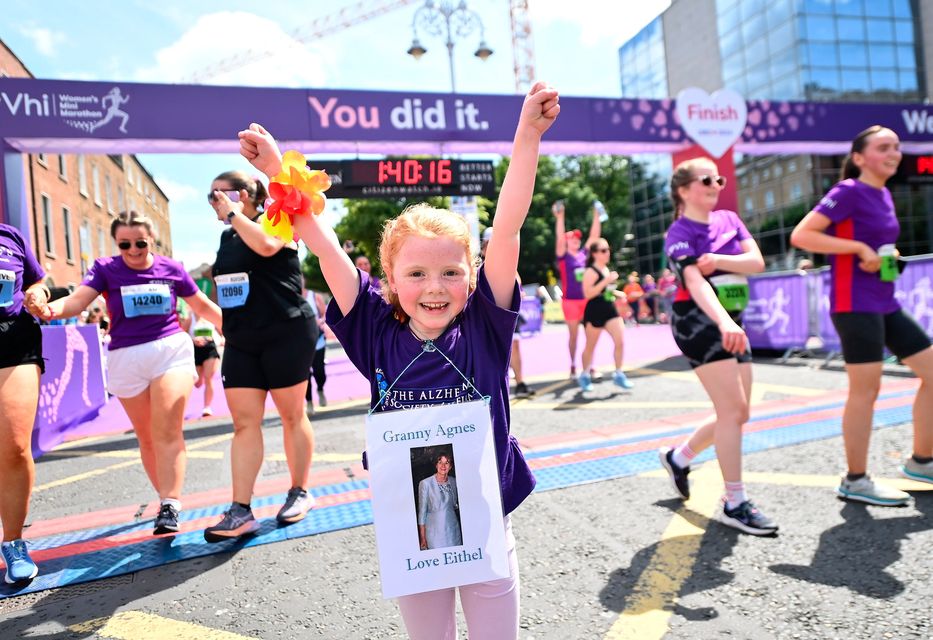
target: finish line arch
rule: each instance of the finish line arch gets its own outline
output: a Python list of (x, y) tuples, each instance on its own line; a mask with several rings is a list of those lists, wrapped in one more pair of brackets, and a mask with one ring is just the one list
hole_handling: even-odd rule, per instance
[[(22, 153), (237, 153), (236, 133), (252, 121), (268, 125), (284, 148), (297, 148), (306, 153), (434, 154), (509, 153), (521, 95), (452, 94), (315, 89), (290, 89), (0, 78), (0, 136), (3, 152), (3, 171), (0, 177), (0, 219), (29, 232)], [(676, 100), (561, 96), (562, 116), (540, 144), (544, 154), (623, 154), (684, 152), (713, 129), (720, 139), (731, 136), (733, 149), (744, 154), (839, 154), (847, 152), (852, 138), (870, 124), (882, 124), (899, 133), (905, 153), (933, 154), (933, 106), (918, 104), (811, 103), (775, 101), (742, 101), (735, 107), (746, 114), (738, 128), (719, 103), (728, 97), (690, 89), (693, 109), (681, 112), (697, 119), (683, 127)], [(707, 141), (703, 146), (719, 151)]]

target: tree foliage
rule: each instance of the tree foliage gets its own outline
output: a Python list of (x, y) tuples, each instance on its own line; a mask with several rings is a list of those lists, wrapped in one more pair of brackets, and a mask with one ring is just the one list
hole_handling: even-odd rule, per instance
[[(616, 252), (623, 247), (625, 234), (630, 232), (632, 212), (630, 184), (633, 178), (640, 180), (644, 175), (642, 167), (625, 156), (584, 156), (542, 157), (538, 164), (535, 191), (527, 218), (521, 232), (521, 246), (519, 272), (524, 282), (548, 283), (554, 275), (554, 218), (550, 208), (557, 199), (565, 202), (567, 229), (580, 228), (586, 238), (592, 219), (593, 202), (600, 199), (611, 217), (602, 226), (602, 234)], [(347, 214), (334, 228), (341, 241), (352, 240), (354, 247), (351, 257), (366, 253), (372, 264), (374, 273), (381, 274), (378, 252), (379, 237), (385, 221), (397, 215), (408, 205), (423, 199), (392, 199), (347, 200)], [(483, 229), (492, 223), (498, 194), (509, 163), (509, 158), (501, 158), (496, 167), (496, 197), (491, 200), (478, 198), (480, 224)], [(327, 292), (316, 255), (309, 255), (303, 268), (309, 288)], [(448, 198), (427, 198), (430, 205), (447, 208), (450, 203)]]

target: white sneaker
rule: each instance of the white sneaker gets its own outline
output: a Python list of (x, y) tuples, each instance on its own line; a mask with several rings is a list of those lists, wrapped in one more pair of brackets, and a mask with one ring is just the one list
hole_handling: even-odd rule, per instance
[(917, 463), (912, 456), (906, 459), (904, 463), (900, 468), (901, 474), (910, 479), (922, 482), (933, 483), (933, 461), (922, 463)]
[(910, 502), (911, 496), (905, 492), (877, 483), (867, 475), (855, 480), (849, 480), (845, 474), (841, 478), (840, 486), (835, 490), (838, 496), (847, 500), (882, 506), (903, 506)]

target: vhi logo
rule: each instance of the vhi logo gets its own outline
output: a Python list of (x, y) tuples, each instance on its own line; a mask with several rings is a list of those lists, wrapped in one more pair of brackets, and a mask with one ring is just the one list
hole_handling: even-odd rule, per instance
[(44, 93), (37, 97), (27, 92), (11, 94), (0, 92), (0, 103), (13, 116), (49, 118), (59, 118), (67, 125), (91, 133), (105, 126), (115, 119), (119, 121), (118, 129), (123, 133), (127, 133), (127, 127), (130, 117), (122, 108), (130, 99), (129, 95), (123, 95), (119, 87), (113, 87), (105, 96), (82, 94)]

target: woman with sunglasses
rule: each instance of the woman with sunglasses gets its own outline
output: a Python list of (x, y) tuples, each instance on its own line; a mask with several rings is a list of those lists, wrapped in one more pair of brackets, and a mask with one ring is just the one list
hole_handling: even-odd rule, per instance
[(315, 502), (307, 488), (313, 449), (313, 431), (305, 409), (305, 399), (318, 333), (314, 312), (303, 295), (301, 267), (295, 242), (286, 243), (267, 234), (257, 220), (268, 195), (263, 184), (240, 171), (229, 171), (214, 178), (208, 198), (217, 218), (230, 226), (222, 234), (213, 270), (218, 300), (224, 316), (225, 349), (221, 369), (225, 395), (233, 420), (234, 434), (231, 451), (232, 504), (217, 524), (207, 528), (203, 536), (210, 543), (254, 533), (260, 527), (249, 505), (263, 460), (263, 437), (261, 429), (267, 395), (272, 397), (283, 427), (285, 452), (292, 483), (276, 519), (283, 525), (301, 521)]
[(111, 324), (108, 358), (108, 391), (120, 400), (132, 424), (138, 440), (143, 467), (160, 500), (159, 512), (154, 525), (154, 534), (177, 533), (187, 455), (182, 430), (186, 405), (196, 377), (192, 342), (179, 324), (176, 312), (177, 298), (183, 298), (193, 311), (220, 328), (221, 310), (203, 294), (179, 262), (152, 252), (154, 240), (152, 220), (134, 211), (120, 213), (111, 223), (111, 234), (119, 250), (119, 256), (97, 258), (78, 289), (69, 295), (43, 306), (39, 314), (45, 320), (76, 316), (101, 293), (105, 296)]
[(711, 160), (699, 157), (679, 164), (672, 175), (670, 190), (675, 209), (675, 220), (666, 233), (665, 250), (679, 285), (674, 298), (671, 322), (675, 342), (686, 357), (713, 403), (715, 413), (701, 424), (688, 439), (675, 448), (664, 447), (659, 452), (662, 465), (670, 475), (675, 490), (684, 500), (690, 497), (688, 475), (692, 459), (713, 443), (725, 485), (721, 521), (726, 525), (754, 535), (773, 535), (779, 527), (749, 500), (742, 481), (741, 445), (743, 425), (748, 421), (752, 378), (751, 354), (746, 335), (739, 324), (741, 312), (748, 300), (747, 275), (764, 270), (764, 261), (756, 243), (737, 214), (727, 210), (714, 210), (725, 181)]
[(587, 392), (593, 389), (591, 373), (595, 348), (603, 329), (607, 332), (613, 340), (615, 369), (613, 380), (616, 385), (629, 390), (634, 387), (622, 371), (623, 351), (623, 322), (615, 306), (615, 300), (624, 294), (615, 290), (619, 276), (617, 272), (609, 270), (610, 250), (608, 242), (601, 237), (589, 244), (586, 261), (586, 270), (583, 275), (582, 282), (583, 295), (587, 301), (584, 311), (583, 320), (586, 341), (582, 356), (582, 370), (577, 382), (583, 391)]
[(891, 195), (884, 183), (897, 172), (902, 156), (897, 135), (889, 129), (876, 125), (861, 132), (854, 140), (842, 171), (841, 179), (797, 226), (791, 236), (792, 245), (805, 250), (829, 255), (831, 279), (830, 307), (831, 317), (840, 339), (849, 386), (842, 422), (843, 437), (848, 468), (835, 492), (840, 498), (882, 506), (900, 506), (909, 502), (910, 494), (875, 482), (867, 473), (867, 460), (875, 402), (880, 390), (885, 346), (922, 380), (913, 404), (913, 451), (900, 468), (902, 475), (915, 480), (933, 484), (933, 351), (929, 337), (913, 318), (903, 310), (895, 297), (895, 282), (899, 272), (895, 245), (900, 229)]

